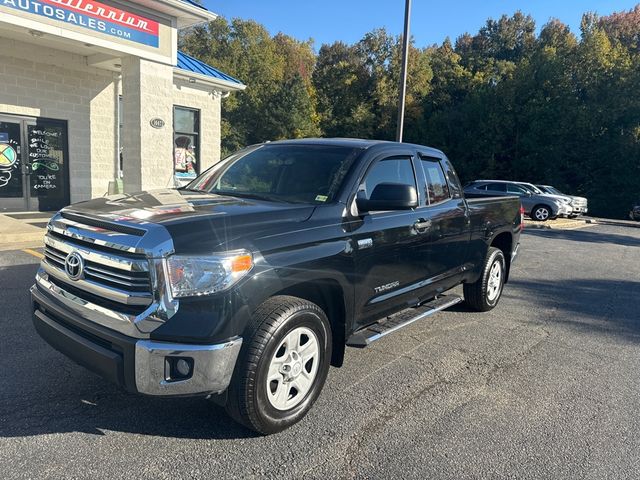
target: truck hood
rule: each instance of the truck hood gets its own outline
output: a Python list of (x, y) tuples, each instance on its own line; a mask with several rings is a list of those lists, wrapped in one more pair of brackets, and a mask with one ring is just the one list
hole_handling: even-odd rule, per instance
[(294, 224), (306, 221), (314, 211), (315, 206), (272, 202), (198, 192), (170, 189), (162, 189), (109, 196), (78, 203), (65, 208), (64, 211), (72, 212), (99, 220), (144, 226), (149, 223), (163, 225), (172, 236), (176, 252), (186, 251), (190, 253), (207, 252), (220, 249), (220, 247), (231, 248), (243, 246), (243, 240), (250, 240), (261, 236), (284, 231)]

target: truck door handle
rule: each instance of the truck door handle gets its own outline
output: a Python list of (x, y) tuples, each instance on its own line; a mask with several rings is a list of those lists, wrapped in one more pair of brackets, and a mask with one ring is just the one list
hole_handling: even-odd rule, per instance
[(414, 223), (414, 227), (418, 233), (424, 233), (430, 228), (432, 224), (431, 220), (419, 220)]

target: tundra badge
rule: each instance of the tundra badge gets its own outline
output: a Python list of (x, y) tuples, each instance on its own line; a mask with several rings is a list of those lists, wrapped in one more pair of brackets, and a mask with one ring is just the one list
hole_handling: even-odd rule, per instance
[(374, 290), (378, 293), (380, 293), (397, 287), (401, 284), (400, 283), (399, 281), (394, 281), (394, 282), (383, 285), (376, 287), (374, 287)]

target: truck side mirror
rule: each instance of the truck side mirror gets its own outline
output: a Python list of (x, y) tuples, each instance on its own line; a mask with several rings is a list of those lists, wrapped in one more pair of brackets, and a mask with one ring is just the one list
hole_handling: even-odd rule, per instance
[(356, 205), (361, 212), (400, 210), (406, 210), (414, 208), (418, 206), (417, 192), (414, 186), (404, 184), (388, 183), (381, 183), (376, 186), (368, 199), (364, 198), (356, 198)]

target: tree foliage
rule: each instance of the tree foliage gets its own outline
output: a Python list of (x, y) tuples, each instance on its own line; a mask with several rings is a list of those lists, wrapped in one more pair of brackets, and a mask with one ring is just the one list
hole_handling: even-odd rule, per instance
[[(520, 12), (489, 21), (476, 32), (426, 48), (410, 47), (404, 140), (441, 148), (454, 161), (464, 181), (480, 177), (512, 179), (551, 184), (567, 192), (589, 196), (592, 213), (617, 217), (624, 215), (629, 203), (640, 195), (640, 4), (635, 9), (602, 17), (587, 12), (583, 17), (579, 38), (558, 20), (550, 20), (537, 34), (533, 18)], [(195, 27), (180, 38), (181, 49), (243, 80), (249, 88), (223, 101), (223, 148), (227, 152), (251, 143), (281, 138), (314, 136), (394, 139), (397, 119), (397, 102), (401, 56), (401, 39), (377, 28), (352, 45), (336, 42), (322, 46), (314, 53), (312, 41), (301, 42), (281, 33), (272, 36), (260, 25), (251, 21), (219, 19), (204, 27)]]

